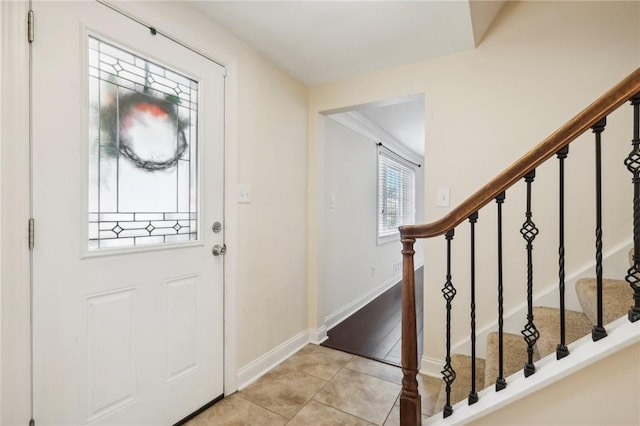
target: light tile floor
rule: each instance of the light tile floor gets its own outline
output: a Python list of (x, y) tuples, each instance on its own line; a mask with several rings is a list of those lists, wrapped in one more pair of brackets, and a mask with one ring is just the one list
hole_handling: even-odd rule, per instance
[[(277, 425), (312, 426), (337, 425), (372, 425), (399, 426), (399, 413), (398, 400), (401, 389), (402, 372), (400, 368), (323, 347), (310, 344), (279, 365), (248, 387), (226, 398), (187, 423), (187, 426), (240, 425), (262, 426)], [(421, 396), (423, 419), (431, 415), (442, 383), (440, 379), (418, 375)]]

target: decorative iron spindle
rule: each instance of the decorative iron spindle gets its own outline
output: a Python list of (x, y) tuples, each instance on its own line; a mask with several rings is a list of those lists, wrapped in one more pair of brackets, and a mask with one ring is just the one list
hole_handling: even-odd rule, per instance
[(629, 171), (633, 174), (632, 182), (634, 187), (633, 206), (633, 245), (634, 249), (633, 258), (633, 264), (629, 269), (625, 278), (634, 291), (634, 305), (630, 307), (628, 314), (629, 321), (634, 322), (640, 320), (640, 93), (634, 96), (631, 100), (633, 107), (633, 131), (632, 150), (629, 154), (624, 163)]
[(559, 259), (558, 263), (559, 269), (559, 287), (560, 309), (560, 342), (557, 346), (556, 351), (556, 356), (558, 360), (563, 358), (570, 354), (566, 344), (565, 315), (565, 258), (564, 235), (564, 221), (565, 217), (564, 210), (564, 160), (568, 157), (569, 147), (568, 145), (558, 151), (557, 156), (559, 163), (559, 248), (558, 253)]
[(597, 304), (597, 324), (593, 327), (592, 334), (592, 339), (596, 341), (606, 337), (607, 333), (603, 325), (603, 278), (602, 255), (602, 179), (601, 156), (601, 135), (605, 128), (606, 124), (606, 117), (599, 121), (591, 128), (595, 136), (595, 148), (596, 200), (596, 272)]
[(476, 333), (475, 329), (476, 325), (476, 314), (475, 291), (475, 225), (478, 219), (478, 212), (475, 212), (469, 217), (471, 238), (471, 303), (470, 307), (471, 317), (471, 388), (468, 399), (469, 406), (475, 403), (478, 401), (478, 395), (476, 389)]
[(495, 386), (497, 392), (507, 387), (507, 384), (504, 375), (503, 330), (503, 264), (502, 231), (502, 205), (505, 199), (505, 192), (503, 192), (496, 197), (497, 209), (498, 235), (498, 341), (499, 363), (498, 375)]
[(520, 232), (527, 243), (526, 247), (527, 253), (527, 302), (528, 306), (527, 323), (521, 333), (522, 333), (527, 344), (527, 349), (528, 359), (524, 369), (525, 378), (535, 373), (535, 366), (533, 362), (534, 347), (539, 337), (539, 333), (534, 323), (533, 306), (533, 258), (532, 254), (533, 248), (533, 242), (539, 231), (532, 219), (531, 202), (531, 187), (535, 177), (535, 169), (524, 176), (527, 187), (526, 192), (526, 220), (523, 224)]
[(452, 229), (445, 234), (447, 245), (447, 268), (446, 281), (442, 292), (446, 302), (446, 355), (444, 369), (442, 370), (443, 380), (445, 382), (446, 400), (445, 406), (443, 412), (443, 417), (445, 418), (451, 415), (453, 411), (451, 404), (451, 387), (456, 377), (456, 373), (451, 364), (451, 303), (456, 294), (456, 290), (452, 284), (451, 269), (451, 241), (454, 236), (454, 230)]

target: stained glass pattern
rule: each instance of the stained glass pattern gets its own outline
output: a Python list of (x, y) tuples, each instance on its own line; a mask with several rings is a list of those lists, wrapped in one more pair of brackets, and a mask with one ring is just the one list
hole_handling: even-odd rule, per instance
[(89, 97), (90, 103), (89, 122), (89, 249), (94, 249), (182, 242), (198, 239), (197, 119), (198, 107), (198, 83), (180, 73), (126, 51), (109, 43), (89, 36)]

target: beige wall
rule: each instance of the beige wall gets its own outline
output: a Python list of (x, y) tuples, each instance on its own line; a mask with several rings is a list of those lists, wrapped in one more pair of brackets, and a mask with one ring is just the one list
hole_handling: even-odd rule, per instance
[(306, 146), (308, 89), (254, 54), (246, 54), (239, 64), (238, 89), (238, 182), (251, 185), (251, 204), (238, 204), (238, 266), (237, 296), (238, 336), (238, 366), (242, 367), (300, 332), (306, 329)]
[[(322, 187), (323, 153), (321, 130), (318, 126), (318, 112), (384, 99), (424, 92), (426, 97), (427, 149), (425, 212), (427, 222), (438, 218), (444, 210), (432, 206), (436, 187), (450, 186), (453, 206), (615, 82), (638, 65), (640, 56), (639, 12), (637, 3), (588, 2), (508, 3), (478, 49), (435, 60), (371, 74), (329, 85), (308, 88), (274, 67), (251, 48), (182, 4), (163, 2), (141, 4), (125, 3), (129, 8), (180, 39), (228, 64), (229, 73), (228, 129), (232, 182), (251, 184), (252, 204), (231, 206), (236, 246), (229, 246), (229, 271), (235, 284), (238, 351), (236, 364), (241, 368), (308, 327), (318, 327), (317, 249), (322, 245), (317, 209), (324, 193)], [(23, 346), (28, 336), (19, 336), (29, 312), (3, 308), (28, 304), (26, 276), (5, 276), (6, 267), (2, 277), (3, 331), (11, 323), (10, 335), (2, 333), (2, 383), (15, 366), (7, 363), (9, 353)], [(441, 252), (427, 248), (427, 273), (426, 332), (437, 341), (441, 335), (442, 302), (438, 287), (442, 283)], [(7, 212), (24, 209), (24, 192), (14, 192), (3, 179), (2, 247), (15, 247), (18, 240), (8, 241), (8, 235), (18, 236)], [(12, 404), (15, 388), (2, 387), (2, 419), (14, 418), (20, 424), (27, 418), (24, 412), (14, 416), (25, 404)], [(618, 223), (605, 233), (608, 242), (623, 239), (630, 221), (627, 215), (605, 217), (608, 225)], [(15, 142), (2, 139), (2, 177), (9, 176), (7, 152), (14, 154)], [(24, 258), (6, 249), (2, 253), (2, 267), (23, 262)], [(576, 247), (570, 258), (574, 264), (584, 261), (592, 244)], [(540, 178), (539, 194), (553, 193), (552, 184)], [(554, 270), (550, 267), (540, 272), (541, 281), (549, 281)], [(590, 233), (576, 226), (569, 234)], [(480, 307), (493, 306), (491, 300), (480, 300)], [(628, 151), (626, 132), (619, 139)], [(606, 178), (615, 184), (619, 178), (614, 173)], [(571, 157), (588, 156), (586, 152), (572, 152)], [(512, 228), (517, 228), (522, 219), (512, 219)], [(465, 254), (456, 254), (456, 262), (464, 260)], [(580, 200), (575, 200), (575, 210), (581, 208)], [(522, 261), (512, 261), (522, 271)], [(509, 247), (521, 249), (521, 241)], [(509, 202), (519, 198), (508, 193)], [(591, 182), (591, 176), (586, 172), (585, 182)], [(455, 329), (460, 336), (463, 323)], [(461, 253), (469, 251), (460, 243)], [(428, 345), (427, 352), (438, 354)], [(463, 304), (463, 295), (455, 303)]]
[[(310, 146), (310, 239), (309, 272), (310, 306), (321, 297), (321, 272), (316, 268), (314, 249), (323, 245), (322, 213), (318, 208), (318, 194), (322, 194), (323, 139), (318, 117), (320, 112), (416, 93), (424, 93), (426, 101), (425, 219), (428, 223), (439, 218), (447, 211), (434, 205), (436, 188), (451, 188), (451, 205), (455, 206), (638, 66), (638, 2), (508, 2), (478, 48), (438, 59), (368, 74), (336, 83), (312, 87), (310, 94), (309, 122)], [(572, 145), (567, 169), (568, 213), (574, 218), (567, 225), (567, 271), (577, 270), (593, 259), (593, 240), (586, 239), (594, 234), (593, 191), (593, 144), (590, 136)], [(557, 164), (540, 167), (534, 188), (534, 219), (541, 231), (534, 245), (535, 283), (538, 289), (555, 284), (557, 273), (557, 214), (552, 202), (557, 198)], [(524, 243), (518, 231), (524, 219), (524, 186), (508, 191), (505, 209), (505, 265), (505, 299), (507, 311), (522, 302), (526, 296)], [(442, 358), (444, 348), (444, 306), (440, 289), (444, 281), (444, 238), (436, 238), (425, 245), (425, 355)], [(605, 204), (627, 206), (631, 196), (630, 180), (621, 164), (629, 149), (631, 112), (627, 109), (611, 116), (605, 140)], [(478, 246), (478, 328), (494, 322), (496, 308), (495, 207), (480, 212), (477, 241), (489, 241)], [(453, 342), (465, 339), (468, 333), (468, 225), (458, 228), (454, 242), (454, 282), (459, 290), (454, 304)], [(630, 209), (608, 209), (604, 217), (605, 250), (630, 238)], [(318, 321), (312, 310), (309, 321)]]
[(566, 426), (571, 425), (592, 426), (630, 426), (640, 424), (640, 344), (635, 344), (567, 377), (552, 385), (530, 395), (480, 419), (468, 424), (476, 426), (486, 425), (535, 426), (541, 425), (550, 426)]

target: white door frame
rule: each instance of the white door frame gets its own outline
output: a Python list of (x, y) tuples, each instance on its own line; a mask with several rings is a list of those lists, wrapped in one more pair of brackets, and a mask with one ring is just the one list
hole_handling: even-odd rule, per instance
[[(26, 424), (31, 417), (30, 287), (30, 257), (26, 235), (31, 201), (29, 163), (29, 86), (28, 71), (29, 65), (26, 18), (29, 7), (26, 1), (0, 3), (0, 124), (0, 348), (0, 424)], [(236, 306), (237, 254), (237, 208), (234, 188), (237, 184), (237, 59), (216, 54), (222, 47), (212, 48), (206, 39), (190, 40), (180, 37), (186, 30), (170, 16), (162, 16), (145, 4), (117, 3), (117, 8), (143, 22), (153, 22), (154, 27), (225, 65), (225, 179), (224, 187), (225, 217), (225, 240), (229, 249), (225, 258), (224, 291), (224, 392), (226, 396), (237, 390), (237, 347)], [(37, 41), (37, 16), (35, 36)]]
[(0, 196), (0, 255), (1, 265), (0, 286), (1, 342), (0, 354), (1, 359), (0, 380), (1, 384), (0, 403), (2, 410), (0, 424), (21, 424), (30, 418), (30, 331), (29, 252), (24, 232), (29, 214), (29, 143), (28, 62), (28, 47), (26, 35), (26, 22), (27, 4), (22, 2), (0, 2), (1, 38), (0, 59), (1, 69), (0, 102), (0, 147), (1, 151), (0, 178), (2, 184)]

